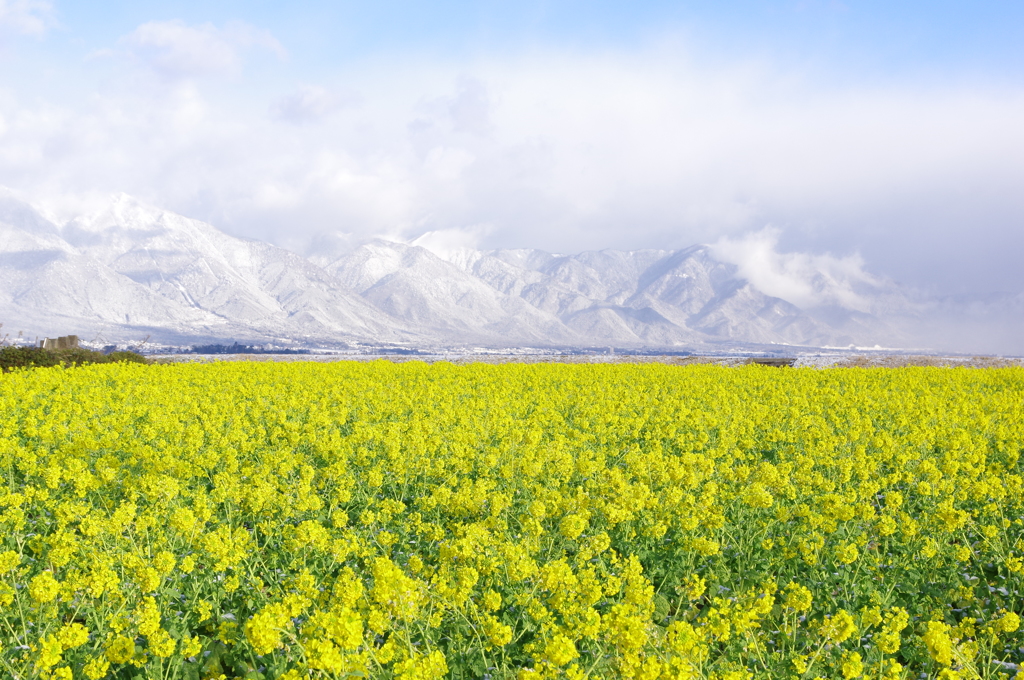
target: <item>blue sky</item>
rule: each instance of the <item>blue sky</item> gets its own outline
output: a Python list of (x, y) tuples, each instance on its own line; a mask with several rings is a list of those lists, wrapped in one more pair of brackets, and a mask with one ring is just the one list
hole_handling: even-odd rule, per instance
[(301, 250), (322, 233), (411, 239), (432, 230), (455, 244), (568, 250), (682, 246), (757, 233), (770, 224), (782, 249), (864, 256), (867, 268), (908, 283), (945, 292), (1024, 291), (1015, 254), (1024, 250), (1024, 49), (1024, 2), (576, 2), (81, 2), (0, 0), (0, 183), (68, 214), (120, 190), (234, 232)]
[(328, 72), (344, 62), (375, 54), (414, 53), (463, 58), (481, 53), (507, 53), (551, 45), (581, 49), (629, 49), (674, 32), (709, 57), (723, 59), (761, 57), (819, 69), (841, 80), (904, 77), (972, 77), (1019, 79), (1022, 72), (1024, 7), (1020, 2), (834, 2), (830, 1), (666, 2), (626, 2), (565, 0), (558, 2), (215, 2), (136, 2), (54, 3), (50, 15), (58, 27), (48, 38), (48, 49), (72, 59), (81, 47), (101, 49), (146, 21), (180, 19), (190, 24), (221, 23), (239, 19), (269, 29), (288, 46), (297, 67), (312, 73)]

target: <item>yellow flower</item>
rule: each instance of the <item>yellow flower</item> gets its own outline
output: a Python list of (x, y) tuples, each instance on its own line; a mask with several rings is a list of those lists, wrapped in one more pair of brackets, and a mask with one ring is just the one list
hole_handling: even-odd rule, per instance
[(237, 635), (237, 630), (238, 626), (236, 622), (225, 620), (220, 623), (218, 627), (218, 640), (224, 644), (229, 646), (235, 644)]
[(50, 602), (56, 599), (60, 591), (60, 584), (49, 571), (44, 571), (31, 579), (29, 586), (29, 593), (32, 599), (38, 603), (45, 603)]
[(502, 623), (492, 616), (489, 616), (484, 619), (483, 626), (483, 630), (491, 645), (498, 647), (506, 646), (512, 640), (513, 632), (511, 627)]
[(949, 625), (938, 621), (930, 621), (925, 624), (926, 628), (922, 638), (932, 659), (943, 666), (950, 666), (952, 662), (952, 657), (953, 653), (952, 642), (949, 636)]
[(863, 674), (863, 665), (861, 655), (856, 652), (844, 652), (841, 662), (841, 669), (844, 680), (850, 680), (859, 677)]
[(699, 537), (692, 540), (691, 546), (696, 552), (705, 557), (709, 557), (718, 554), (720, 550), (720, 546), (718, 542), (703, 537)]
[(396, 648), (394, 638), (390, 639), (377, 650), (375, 656), (378, 663), (384, 665), (389, 663), (395, 658)]
[(109, 661), (101, 657), (94, 657), (87, 662), (83, 668), (83, 672), (89, 680), (99, 680), (107, 675), (110, 665)]
[(836, 559), (841, 564), (849, 564), (857, 560), (859, 553), (855, 545), (848, 543), (843, 543), (836, 549)]
[(155, 591), (161, 585), (162, 578), (159, 572), (154, 567), (146, 567), (137, 574), (138, 583), (140, 590), (144, 593), (149, 593)]
[(37, 666), (43, 669), (48, 669), (60, 662), (62, 658), (63, 649), (59, 640), (54, 635), (48, 635), (40, 641), (39, 654), (37, 660)]
[(575, 645), (572, 640), (563, 635), (557, 635), (548, 642), (543, 651), (543, 658), (557, 666), (563, 666), (579, 656), (578, 652)]
[(1000, 632), (1009, 633), (1017, 631), (1020, 625), (1021, 620), (1019, 615), (1011, 611), (1009, 612), (1005, 612), (996, 622), (996, 627)]
[(820, 633), (827, 641), (835, 643), (842, 643), (857, 632), (856, 626), (852, 616), (845, 609), (840, 609), (833, 615), (827, 618), (821, 623)]
[(774, 504), (774, 499), (771, 493), (760, 483), (754, 483), (747, 488), (743, 495), (743, 502), (749, 506), (755, 508), (769, 508)]
[(16, 568), (21, 563), (21, 557), (16, 551), (8, 550), (0, 553), (0, 574), (5, 574)]
[(897, 524), (894, 518), (889, 515), (884, 515), (879, 519), (877, 527), (879, 535), (884, 536), (890, 536), (896, 533), (897, 528)]
[(174, 555), (169, 551), (164, 550), (158, 553), (154, 560), (154, 566), (160, 575), (165, 576), (169, 575), (172, 571), (176, 563)]
[(65, 649), (70, 649), (78, 647), (88, 642), (89, 636), (89, 632), (87, 628), (81, 624), (76, 622), (72, 622), (63, 626), (57, 633), (57, 638)]
[(198, 656), (202, 649), (202, 642), (198, 636), (182, 637), (181, 644), (181, 652), (183, 657), (190, 658)]
[(339, 673), (344, 666), (344, 660), (341, 652), (331, 641), (322, 639), (313, 639), (306, 644), (305, 649), (309, 667), (315, 670), (322, 670), (331, 673)]
[(448, 672), (446, 660), (442, 652), (435, 650), (426, 655), (414, 654), (404, 661), (395, 664), (394, 673), (397, 680), (436, 680), (445, 676)]
[(290, 622), (289, 612), (282, 604), (272, 604), (266, 606), (246, 623), (245, 630), (245, 636), (258, 655), (268, 654), (282, 646), (281, 632)]
[(696, 574), (690, 574), (684, 581), (682, 585), (683, 592), (688, 600), (692, 601), (700, 599), (704, 594), (706, 590), (706, 580)]
[(900, 663), (893, 659), (889, 659), (885, 665), (885, 676), (886, 680), (900, 680), (903, 676), (904, 667)]
[(203, 622), (211, 618), (212, 614), (212, 605), (209, 601), (201, 600), (196, 605), (195, 610), (197, 614), (199, 622)]
[(161, 658), (165, 658), (173, 654), (177, 644), (167, 631), (161, 629), (148, 636), (149, 647), (156, 656)]
[(869, 607), (866, 606), (861, 609), (861, 615), (862, 625), (865, 627), (869, 627), (877, 625), (883, 622), (883, 617), (879, 606)]
[(107, 643), (105, 654), (108, 661), (114, 664), (122, 664), (130, 662), (135, 657), (135, 644), (133, 639), (125, 636), (117, 636)]
[[(1006, 612), (1024, 572), (1021, 512), (1024, 368), (965, 371), (934, 368), (775, 371), (659, 364), (300, 362), (88, 366), (15, 372), (0, 377), (0, 461), (7, 472), (0, 487), (0, 620), (29, 648), (8, 650), (6, 675), (89, 678), (152, 673), (157, 666), (193, 674), (232, 674), (225, 659), (239, 655), (286, 678), (389, 676), (407, 680), (445, 675), (448, 657), (481, 661), (493, 677), (647, 680), (829, 674), (844, 679), (971, 675), (980, 658), (1012, 663), (1021, 612)], [(913, 586), (931, 583), (926, 600)], [(945, 628), (951, 610), (960, 623)]]
[(500, 608), (502, 603), (501, 595), (489, 588), (484, 594), (482, 598), (482, 605), (485, 610), (493, 612)]
[(584, 514), (574, 513), (564, 516), (559, 524), (559, 532), (566, 538), (570, 540), (575, 540), (581, 535), (588, 525), (588, 519)]
[(786, 586), (786, 594), (783, 605), (796, 611), (806, 611), (810, 610), (813, 600), (812, 592), (807, 588), (801, 585), (792, 582)]
[(142, 601), (135, 611), (134, 615), (136, 619), (139, 633), (148, 637), (157, 631), (160, 626), (161, 616), (155, 600), (152, 596), (146, 596)]
[(375, 488), (382, 486), (384, 479), (384, 475), (382, 471), (378, 469), (374, 469), (369, 472), (367, 482), (370, 487)]

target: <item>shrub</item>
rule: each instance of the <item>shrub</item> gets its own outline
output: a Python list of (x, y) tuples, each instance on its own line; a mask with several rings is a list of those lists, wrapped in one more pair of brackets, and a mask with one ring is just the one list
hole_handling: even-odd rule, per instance
[(35, 347), (8, 346), (0, 349), (0, 370), (5, 373), (20, 368), (49, 367), (60, 365), (68, 367), (91, 363), (107, 363), (126, 362), (148, 364), (149, 360), (135, 352), (125, 351), (114, 352), (108, 355), (83, 348), (76, 348), (52, 350)]

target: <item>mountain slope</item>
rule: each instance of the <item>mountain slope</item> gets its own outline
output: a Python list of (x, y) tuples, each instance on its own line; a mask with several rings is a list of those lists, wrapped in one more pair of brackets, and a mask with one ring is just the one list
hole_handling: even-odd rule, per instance
[[(381, 320), (380, 312), (341, 286), (328, 274), (298, 255), (270, 245), (231, 237), (206, 224), (144, 205), (126, 196), (117, 196), (105, 210), (58, 226), (9, 195), (2, 197), (0, 212), (0, 310), (6, 318), (29, 319), (40, 333), (56, 333), (79, 325), (114, 338), (145, 330), (185, 336), (302, 339), (362, 340), (371, 337), (387, 343), (417, 337), (392, 319)], [(54, 322), (37, 328), (48, 315)]]
[(843, 345), (870, 340), (892, 342), (899, 335), (879, 319), (860, 313), (860, 327), (846, 315), (839, 324), (832, 324), (822, 310), (804, 310), (784, 300), (765, 295), (738, 276), (736, 266), (716, 260), (707, 246), (698, 245), (679, 251), (605, 251), (556, 256), (533, 250), (476, 252), (465, 249), (449, 255), (450, 260), (500, 291), (517, 295), (539, 309), (558, 318), (575, 333), (593, 343), (660, 346), (695, 345), (710, 342), (736, 342), (766, 344)]
[(360, 293), (365, 300), (393, 318), (418, 326), (434, 336), (457, 342), (486, 342), (501, 338), (513, 338), (520, 342), (563, 344), (582, 341), (556, 318), (530, 305), (519, 297), (506, 294), (421, 247), (379, 240), (375, 240), (328, 264), (325, 269), (345, 285)]
[[(307, 258), (269, 244), (232, 237), (204, 223), (147, 205), (125, 195), (115, 196), (103, 210), (59, 224), (9, 192), (0, 191), (0, 324), (37, 335), (96, 334), (110, 340), (137, 338), (142, 334), (177, 342), (206, 339), (332, 344), (352, 343), (417, 345), (685, 347), (713, 347), (731, 343), (810, 345), (901, 345), (923, 304), (912, 305), (897, 288), (872, 281), (859, 283), (855, 306), (844, 306), (840, 297), (821, 296), (829, 303), (802, 307), (764, 292), (739, 275), (737, 266), (717, 258), (715, 249), (700, 245), (681, 250), (591, 251), (563, 256), (532, 249), (472, 250), (437, 253), (414, 244), (375, 240), (349, 247), (344, 253)], [(825, 276), (814, 285), (831, 285)]]

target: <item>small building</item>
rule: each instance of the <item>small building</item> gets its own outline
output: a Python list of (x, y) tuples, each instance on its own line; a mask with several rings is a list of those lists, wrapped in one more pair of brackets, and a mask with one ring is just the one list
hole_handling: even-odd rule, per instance
[(46, 338), (40, 341), (40, 347), (47, 349), (70, 349), (79, 347), (79, 339), (77, 335), (69, 335), (56, 338)]

